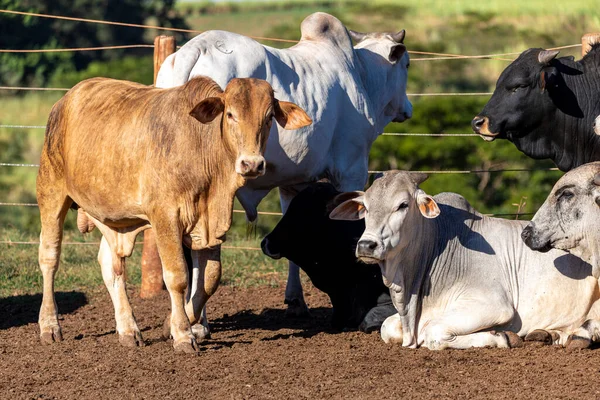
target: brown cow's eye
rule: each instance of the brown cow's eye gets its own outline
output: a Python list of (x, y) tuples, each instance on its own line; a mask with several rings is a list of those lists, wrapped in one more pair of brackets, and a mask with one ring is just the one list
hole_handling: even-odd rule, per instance
[(228, 119), (234, 119), (232, 114), (231, 112), (227, 112), (226, 114)]

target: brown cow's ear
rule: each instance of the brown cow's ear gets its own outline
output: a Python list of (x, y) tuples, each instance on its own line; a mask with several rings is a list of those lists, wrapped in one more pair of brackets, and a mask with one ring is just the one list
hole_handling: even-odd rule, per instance
[(312, 123), (312, 119), (308, 116), (304, 110), (293, 103), (285, 101), (280, 101), (275, 98), (274, 107), (275, 118), (280, 126), (288, 130), (298, 129), (309, 125)]
[(333, 220), (343, 220), (352, 221), (362, 219), (365, 217), (366, 211), (363, 201), (364, 192), (359, 191), (343, 193), (335, 197), (343, 196), (339, 200), (347, 199), (330, 212), (329, 218)]
[(427, 194), (422, 190), (418, 188), (416, 195), (416, 201), (419, 209), (422, 215), (427, 218), (436, 218), (440, 214), (440, 210), (438, 206), (433, 197)]
[(190, 111), (190, 115), (192, 116), (202, 123), (206, 124), (212, 121), (219, 115), (223, 112), (224, 108), (224, 103), (222, 99), (218, 97), (210, 97), (203, 100), (199, 103)]

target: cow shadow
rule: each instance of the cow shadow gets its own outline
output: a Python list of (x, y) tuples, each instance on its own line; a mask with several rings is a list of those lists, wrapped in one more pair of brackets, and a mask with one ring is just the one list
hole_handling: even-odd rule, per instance
[(231, 314), (225, 314), (220, 318), (210, 320), (211, 328), (217, 331), (257, 330), (276, 331), (284, 329), (290, 329), (296, 331), (289, 333), (279, 333), (269, 338), (265, 338), (261, 340), (275, 340), (284, 338), (295, 337), (309, 338), (320, 333), (336, 334), (343, 332), (333, 328), (331, 324), (332, 312), (332, 308), (326, 307), (310, 308), (311, 316), (306, 318), (302, 317), (297, 318), (286, 316), (286, 310), (280, 309), (267, 308), (257, 312), (250, 310), (244, 310)]
[[(0, 330), (8, 329), (25, 325), (32, 323), (37, 323), (42, 299), (42, 294), (35, 294), (31, 295), (22, 295), (0, 298)], [(70, 292), (55, 292), (55, 298), (59, 306), (60, 314), (68, 314), (73, 312), (88, 303), (87, 297), (81, 292), (72, 291)]]
[(565, 254), (558, 257), (554, 260), (554, 265), (557, 270), (563, 275), (572, 279), (579, 280), (585, 279), (590, 276), (592, 276), (592, 265), (584, 261), (578, 257), (574, 255), (570, 254)]

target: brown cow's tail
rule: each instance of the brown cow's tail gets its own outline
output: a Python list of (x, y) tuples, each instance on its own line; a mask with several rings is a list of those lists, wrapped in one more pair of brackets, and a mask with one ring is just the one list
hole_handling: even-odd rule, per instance
[(44, 146), (42, 158), (47, 158), (54, 172), (58, 176), (62, 176), (64, 171), (63, 148), (65, 122), (64, 119), (64, 107), (65, 99), (64, 97), (56, 103), (55, 103), (50, 112), (46, 126)]
[(78, 211), (77, 222), (77, 226), (79, 231), (83, 234), (91, 232), (95, 227), (95, 225), (85, 212), (85, 211), (77, 206)]

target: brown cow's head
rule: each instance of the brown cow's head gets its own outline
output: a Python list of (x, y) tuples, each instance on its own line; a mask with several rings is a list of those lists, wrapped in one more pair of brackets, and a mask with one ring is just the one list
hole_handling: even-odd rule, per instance
[(251, 78), (234, 78), (228, 84), (224, 92), (218, 96), (206, 98), (194, 107), (190, 114), (203, 123), (208, 123), (212, 121), (218, 116), (223, 114), (222, 125), (223, 138), (231, 149), (238, 153), (235, 165), (236, 172), (246, 179), (251, 179), (264, 175), (266, 168), (266, 162), (263, 156), (271, 126), (274, 117), (283, 129), (298, 129), (312, 123), (311, 118), (299, 107), (293, 103), (277, 100), (269, 83), (263, 80)]

